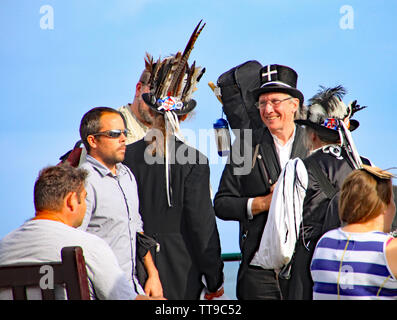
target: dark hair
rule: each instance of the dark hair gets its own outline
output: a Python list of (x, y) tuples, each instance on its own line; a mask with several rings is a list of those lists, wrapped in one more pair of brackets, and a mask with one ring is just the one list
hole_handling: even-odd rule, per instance
[(88, 172), (84, 169), (72, 167), (67, 161), (57, 166), (53, 166), (47, 167), (41, 170), (34, 186), (34, 204), (36, 211), (50, 210), (53, 211), (60, 210), (62, 206), (62, 203), (66, 195), (71, 192), (76, 192), (80, 200), (80, 194), (83, 189), (85, 180), (88, 174)]
[(339, 215), (342, 221), (349, 224), (354, 223), (364, 223), (378, 216), (387, 205), (393, 200), (390, 186), (391, 184), (391, 179), (381, 179), (371, 174), (364, 170), (355, 170), (348, 175), (343, 184), (341, 189), (339, 203)]
[(88, 153), (90, 150), (90, 146), (87, 140), (88, 136), (99, 132), (101, 128), (100, 123), (101, 116), (106, 113), (112, 113), (120, 115), (123, 121), (126, 128), (126, 122), (123, 115), (119, 111), (112, 108), (106, 107), (97, 107), (92, 109), (85, 113), (81, 121), (79, 130), (82, 141)]

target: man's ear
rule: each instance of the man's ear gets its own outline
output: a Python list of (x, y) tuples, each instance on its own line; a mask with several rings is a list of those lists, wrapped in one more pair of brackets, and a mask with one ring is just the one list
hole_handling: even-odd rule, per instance
[(89, 135), (87, 138), (87, 141), (90, 146), (91, 149), (95, 149), (97, 147), (97, 143), (95, 137), (93, 135)]
[(298, 98), (293, 98), (292, 101), (294, 106), (293, 107), (293, 112), (296, 113), (299, 109), (300, 102)]
[(68, 211), (73, 213), (77, 209), (79, 202), (78, 202), (79, 200), (76, 192), (70, 192), (65, 196), (64, 201), (64, 207), (68, 209)]
[(135, 97), (139, 97), (138, 96), (140, 97), (142, 93), (141, 92), (143, 86), (142, 82), (137, 82), (136, 86)]

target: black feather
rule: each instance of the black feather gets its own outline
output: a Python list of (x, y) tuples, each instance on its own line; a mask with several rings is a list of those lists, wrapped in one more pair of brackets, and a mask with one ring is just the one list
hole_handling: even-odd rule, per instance
[(320, 86), (320, 91), (310, 99), (308, 104), (313, 105), (317, 104), (322, 106), (322, 107), (328, 115), (332, 115), (342, 117), (347, 115), (348, 111), (343, 103), (341, 103), (343, 98), (347, 91), (343, 86), (339, 85), (332, 88), (327, 88), (323, 86)]

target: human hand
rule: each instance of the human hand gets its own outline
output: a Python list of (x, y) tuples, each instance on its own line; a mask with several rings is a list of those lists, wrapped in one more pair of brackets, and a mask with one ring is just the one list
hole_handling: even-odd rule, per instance
[(144, 289), (145, 292), (147, 296), (154, 297), (163, 297), (163, 289), (161, 283), (161, 282), (158, 276), (152, 275), (153, 276), (149, 276), (145, 284)]
[(251, 207), (251, 211), (254, 216), (265, 211), (269, 211), (270, 206), (275, 185), (272, 185), (270, 189), (270, 193), (269, 194), (265, 196), (261, 196), (255, 197), (252, 203)]

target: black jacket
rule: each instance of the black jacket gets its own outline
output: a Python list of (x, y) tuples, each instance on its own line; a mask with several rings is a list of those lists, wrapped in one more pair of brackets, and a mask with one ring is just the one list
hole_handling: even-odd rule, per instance
[[(231, 158), (229, 162), (225, 167), (221, 178), (218, 191), (214, 199), (214, 206), (217, 217), (224, 220), (231, 220), (238, 221), (240, 226), (240, 247), (242, 254), (242, 264), (249, 264), (253, 257), (259, 246), (264, 227), (267, 220), (267, 211), (254, 216), (250, 221), (247, 216), (247, 202), (249, 198), (266, 195), (270, 193), (270, 186), (276, 182), (281, 171), (278, 157), (272, 137), (268, 129), (264, 128), (258, 135), (257, 131), (254, 136), (259, 138), (248, 141), (244, 144), (240, 142), (240, 154), (245, 154), (248, 159), (253, 159), (251, 168), (248, 174), (242, 175), (235, 174), (235, 169), (241, 167), (243, 164), (237, 165), (233, 159), (233, 154), (237, 151), (232, 149)], [(297, 157), (304, 158), (307, 154), (307, 150), (303, 143), (303, 129), (297, 125), (296, 132), (291, 154), (291, 159)], [(259, 141), (260, 148), (258, 150), (256, 141)]]
[[(312, 288), (313, 284), (310, 272), (310, 266), (311, 260), (316, 244), (319, 239), (326, 231), (340, 226), (337, 211), (338, 192), (332, 199), (333, 210), (332, 211), (333, 217), (330, 217), (331, 212), (329, 209), (331, 199), (329, 199), (320, 184), (318, 175), (314, 170), (309, 158), (313, 160), (318, 164), (320, 169), (336, 191), (339, 191), (347, 175), (354, 170), (354, 166), (348, 158), (347, 153), (342, 148), (340, 155), (330, 152), (330, 147), (325, 147), (315, 152), (305, 159), (304, 163), (308, 173), (308, 185), (303, 205), (303, 218), (302, 227), (299, 240), (296, 245), (295, 252), (291, 265), (291, 278), (285, 284), (283, 294), (286, 299), (297, 300), (308, 300), (312, 299)], [(370, 164), (368, 159), (362, 158), (363, 163)]]
[[(138, 187), (140, 212), (144, 225), (144, 232), (155, 239), (160, 245), (160, 250), (156, 253), (154, 260), (159, 272), (165, 299), (198, 299), (203, 286), (201, 280), (203, 274), (209, 290), (213, 292), (219, 288), (223, 281), (223, 263), (221, 257), (220, 241), (216, 223), (215, 215), (211, 201), (209, 187), (209, 176), (210, 172), (207, 158), (201, 153), (177, 140), (176, 145), (176, 154), (180, 152), (186, 155), (185, 159), (195, 160), (185, 164), (176, 163), (171, 165), (171, 179), (173, 207), (168, 207), (165, 183), (165, 165), (160, 163), (148, 164), (145, 160), (144, 155), (147, 144), (143, 139), (127, 146), (124, 164), (130, 168), (136, 179)], [(189, 158), (187, 154), (195, 156)]]

